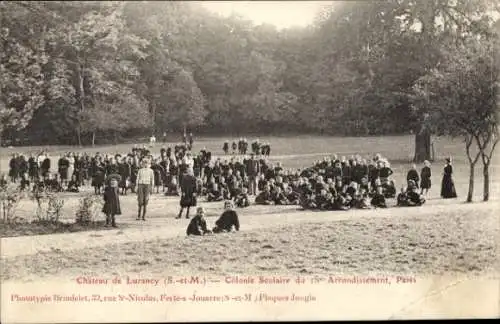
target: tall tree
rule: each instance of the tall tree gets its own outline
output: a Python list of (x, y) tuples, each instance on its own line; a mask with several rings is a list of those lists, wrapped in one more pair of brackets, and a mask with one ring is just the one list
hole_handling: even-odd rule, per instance
[[(45, 50), (47, 35), (40, 26), (40, 19), (34, 15), (30, 8), (15, 2), (1, 2), (0, 7), (0, 19), (1, 23), (0, 30), (0, 140), (3, 132), (6, 128), (21, 129), (26, 127), (34, 113), (44, 102), (43, 90), (44, 82), (42, 70), (48, 59)], [(29, 26), (25, 21), (32, 21), (33, 25)]]
[(157, 115), (156, 120), (163, 129), (184, 129), (188, 127), (195, 127), (203, 124), (206, 113), (204, 106), (204, 97), (190, 73), (184, 70), (178, 70), (171, 78), (168, 87), (169, 90), (163, 94), (162, 106), (157, 108), (156, 113)]
[(483, 200), (489, 200), (489, 174), (488, 169), (495, 147), (498, 142), (498, 91), (499, 71), (493, 56), (494, 48), (498, 48), (493, 42), (483, 39), (469, 38), (467, 42), (448, 48), (443, 54), (444, 59), (438, 68), (432, 70), (425, 76), (420, 79), (415, 88), (417, 96), (415, 102), (419, 100), (431, 112), (429, 120), (438, 132), (464, 138), (466, 153), (470, 164), (469, 181), (469, 188), (467, 196), (467, 202), (471, 202), (473, 198), (474, 186), (474, 174), (475, 166), (481, 156), (483, 163), (484, 187)]

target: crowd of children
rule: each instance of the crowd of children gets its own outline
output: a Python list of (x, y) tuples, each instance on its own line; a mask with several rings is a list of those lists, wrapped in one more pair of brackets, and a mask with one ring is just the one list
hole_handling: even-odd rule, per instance
[[(87, 154), (67, 153), (60, 157), (56, 174), (50, 173), (51, 159), (47, 153), (43, 152), (37, 156), (32, 154), (28, 160), (16, 153), (11, 159), (9, 176), (13, 183), (21, 178), (21, 189), (29, 188), (30, 182), (36, 187), (43, 187), (50, 190), (78, 192), (80, 187), (90, 182), (96, 194), (101, 194), (107, 177), (116, 174), (120, 176), (118, 186), (122, 195), (126, 195), (128, 190), (135, 192), (137, 177), (141, 161), (147, 158), (154, 177), (153, 185), (157, 193), (161, 191), (168, 196), (181, 196), (180, 183), (182, 178), (190, 169), (194, 177), (194, 195), (199, 198), (203, 197), (210, 202), (232, 200), (237, 207), (247, 207), (252, 203), (249, 196), (255, 196), (255, 203), (266, 205), (300, 205), (307, 209), (339, 209), (379, 207), (385, 207), (385, 198), (396, 198), (396, 188), (391, 176), (393, 172), (388, 161), (377, 154), (373, 159), (363, 159), (359, 156), (326, 158), (303, 170), (285, 170), (279, 162), (272, 164), (265, 155), (252, 153), (248, 156), (234, 156), (229, 159), (212, 159), (212, 153), (203, 148), (198, 155), (193, 156), (185, 143), (171, 148), (161, 148), (159, 157), (154, 158), (147, 147), (134, 147), (129, 154), (104, 155), (97, 152), (93, 157)], [(404, 193), (421, 189), (420, 194), (426, 193), (431, 185), (431, 172), (427, 160), (420, 174), (414, 164), (407, 175), (408, 185)]]
[[(311, 167), (296, 173), (282, 173), (279, 166), (274, 169), (274, 175), (261, 174), (258, 186), (261, 191), (255, 200), (256, 204), (271, 205), (300, 205), (305, 209), (330, 210), (347, 210), (351, 208), (387, 208), (386, 198), (396, 198), (396, 186), (391, 177), (393, 173), (388, 161), (377, 154), (374, 158), (367, 161), (358, 156), (347, 159), (343, 157), (339, 159), (335, 154), (332, 158), (326, 158)], [(415, 170), (412, 168), (408, 175), (408, 185), (403, 188), (397, 200), (399, 206), (412, 206), (417, 204), (402, 202), (414, 199), (414, 193), (416, 188), (415, 181), (411, 179)], [(421, 176), (424, 187), (430, 188), (430, 173), (425, 166)], [(421, 193), (417, 193), (419, 197), (419, 205), (423, 204), (426, 200)]]
[[(392, 176), (393, 172), (388, 161), (379, 154), (365, 160), (359, 156), (325, 158), (302, 170), (284, 169), (280, 162), (273, 163), (268, 160), (268, 144), (260, 145), (258, 139), (252, 145), (252, 152), (246, 156), (247, 144), (243, 138), (236, 147), (242, 155), (234, 155), (229, 158), (215, 158), (204, 147), (196, 156), (191, 153), (191, 143), (178, 144), (173, 147), (161, 147), (159, 156), (154, 156), (148, 147), (134, 146), (129, 153), (115, 155), (96, 153), (92, 156), (86, 153), (65, 153), (58, 160), (56, 173), (51, 172), (51, 158), (46, 151), (37, 155), (31, 154), (27, 160), (22, 154), (14, 154), (10, 162), (9, 178), (13, 182), (20, 182), (21, 191), (31, 188), (59, 191), (79, 192), (82, 186), (91, 185), (96, 195), (104, 193), (105, 206), (104, 210), (109, 224), (115, 226), (114, 216), (120, 213), (118, 196), (127, 194), (129, 190), (137, 194), (140, 202), (137, 220), (145, 220), (146, 207), (149, 196), (153, 192), (180, 197), (181, 210), (177, 218), (181, 217), (183, 210), (187, 208), (186, 217), (189, 218), (189, 208), (195, 206), (201, 198), (209, 202), (231, 201), (236, 207), (243, 208), (252, 205), (297, 205), (305, 209), (328, 210), (345, 210), (353, 208), (387, 208), (387, 199), (396, 198), (397, 206), (419, 206), (426, 202), (424, 196), (431, 186), (431, 166), (427, 160), (419, 174), (414, 164), (407, 173), (407, 184), (398, 195)], [(7, 183), (5, 175), (0, 181)]]

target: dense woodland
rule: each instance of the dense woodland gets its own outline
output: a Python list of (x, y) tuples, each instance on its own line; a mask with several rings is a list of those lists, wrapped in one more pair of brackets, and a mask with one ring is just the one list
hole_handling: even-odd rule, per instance
[[(382, 1), (337, 2), (321, 10), (312, 26), (279, 30), (270, 25), (256, 25), (240, 16), (221, 17), (192, 2), (0, 2), (0, 115), (3, 140), (20, 139), (25, 144), (82, 144), (101, 143), (121, 137), (180, 132), (185, 126), (197, 133), (241, 134), (276, 130), (344, 135), (416, 134), (418, 160), (429, 155), (429, 137), (431, 133), (461, 135), (459, 121), (451, 126), (437, 121), (454, 116), (470, 117), (470, 109), (475, 109), (480, 120), (498, 109), (498, 2), (491, 0), (390, 0)], [(478, 78), (463, 77), (468, 73)]]

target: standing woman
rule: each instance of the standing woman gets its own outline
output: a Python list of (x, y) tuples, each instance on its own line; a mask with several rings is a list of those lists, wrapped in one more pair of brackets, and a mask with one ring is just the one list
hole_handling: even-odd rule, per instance
[(67, 156), (68, 165), (67, 172), (67, 179), (72, 179), (75, 169), (75, 161), (74, 154), (71, 152), (69, 152)]
[(456, 198), (457, 196), (454, 184), (452, 177), (453, 169), (451, 163), (451, 156), (450, 158), (446, 158), (446, 162), (443, 175), (441, 189), (441, 197), (445, 199), (452, 198)]
[(424, 162), (424, 166), (421, 171), (420, 180), (421, 194), (424, 194), (424, 190), (425, 190), (425, 194), (426, 196), (428, 192), (431, 187), (431, 173), (430, 162), (426, 160)]

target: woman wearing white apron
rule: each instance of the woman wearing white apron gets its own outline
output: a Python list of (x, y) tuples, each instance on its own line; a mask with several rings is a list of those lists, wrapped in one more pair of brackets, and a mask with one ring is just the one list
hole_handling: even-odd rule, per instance
[(70, 152), (67, 158), (69, 163), (68, 172), (68, 179), (72, 179), (72, 177), (74, 173), (74, 168), (75, 160), (73, 155), (74, 154)]

